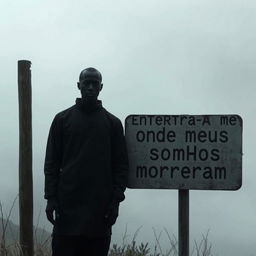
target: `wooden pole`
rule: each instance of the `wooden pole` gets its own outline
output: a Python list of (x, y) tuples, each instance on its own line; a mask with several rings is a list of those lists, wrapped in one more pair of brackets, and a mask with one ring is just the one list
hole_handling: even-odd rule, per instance
[(22, 251), (21, 255), (28, 256), (33, 256), (33, 188), (32, 165), (32, 121), (31, 123), (32, 115), (32, 110), (31, 103), (32, 99), (31, 92), (31, 62), (26, 60), (18, 60), (18, 88), (19, 110), (19, 202), (20, 224), (20, 243)]
[(178, 205), (179, 211), (179, 228), (178, 226), (179, 234), (179, 256), (189, 256), (189, 190), (179, 190), (179, 207)]

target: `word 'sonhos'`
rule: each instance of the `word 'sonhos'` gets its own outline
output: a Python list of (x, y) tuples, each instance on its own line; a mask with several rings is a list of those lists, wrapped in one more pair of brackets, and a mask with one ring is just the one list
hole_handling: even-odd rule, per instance
[(168, 160), (177, 161), (208, 161), (206, 160), (218, 161), (220, 158), (220, 150), (216, 148), (209, 149), (203, 148), (199, 148), (196, 146), (190, 147), (192, 146), (187, 146), (184, 148), (171, 148), (173, 149), (165, 148), (161, 149), (155, 148), (151, 148), (150, 151), (150, 159), (154, 161), (159, 160), (170, 161)]

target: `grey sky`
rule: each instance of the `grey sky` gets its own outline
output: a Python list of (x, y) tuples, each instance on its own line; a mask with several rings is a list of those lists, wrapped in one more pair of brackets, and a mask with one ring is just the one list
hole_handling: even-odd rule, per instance
[[(0, 1), (0, 28), (1, 34), (0, 65), (1, 69), (0, 90), (2, 96), (0, 111), (2, 119), (0, 126), (1, 135), (0, 140), (0, 198), (7, 212), (18, 191), (18, 112), (17, 79), (17, 59), (27, 59), (32, 61), (34, 175), (35, 205), (35, 219), (42, 207), (41, 225), (51, 229), (44, 216), (43, 183), (43, 164), (45, 148), (50, 123), (56, 113), (72, 105), (79, 94), (76, 85), (80, 70), (91, 65), (102, 71), (104, 87), (100, 97), (105, 107), (123, 120), (130, 114), (240, 114), (244, 120), (243, 149), (243, 184), (241, 190), (234, 192), (210, 191), (191, 191), (191, 240), (199, 238), (210, 228), (210, 238), (215, 252), (227, 256), (255, 255), (256, 219), (254, 157), (255, 138), (254, 134), (256, 105), (254, 85), (256, 81), (256, 41), (255, 28), (256, 22), (255, 1), (229, 0), (215, 0), (129, 1), (76, 1), (64, 0), (48, 1)], [(120, 242), (127, 222), (128, 232), (131, 236), (140, 225), (144, 226), (137, 237), (141, 240), (154, 240), (152, 226), (159, 232), (165, 227), (173, 234), (177, 235), (177, 190), (130, 190), (126, 191), (126, 200), (121, 206), (119, 219), (113, 230), (113, 240)], [(12, 216), (14, 221), (18, 222), (18, 204)]]

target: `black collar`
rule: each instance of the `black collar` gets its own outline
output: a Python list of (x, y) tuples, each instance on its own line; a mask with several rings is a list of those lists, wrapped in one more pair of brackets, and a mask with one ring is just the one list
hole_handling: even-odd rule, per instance
[(86, 101), (81, 98), (77, 98), (76, 101), (76, 106), (80, 109), (86, 112), (94, 112), (99, 110), (102, 109), (102, 102), (99, 100), (96, 101), (92, 103), (93, 102), (90, 102)]

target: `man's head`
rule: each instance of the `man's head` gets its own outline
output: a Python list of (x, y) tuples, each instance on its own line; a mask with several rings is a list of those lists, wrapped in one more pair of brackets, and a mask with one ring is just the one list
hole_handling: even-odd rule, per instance
[(102, 89), (103, 86), (102, 81), (102, 76), (100, 72), (97, 69), (90, 67), (81, 71), (79, 78), (79, 82), (77, 84), (78, 88), (81, 92), (82, 98), (89, 101), (93, 101), (97, 100), (99, 93)]

